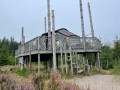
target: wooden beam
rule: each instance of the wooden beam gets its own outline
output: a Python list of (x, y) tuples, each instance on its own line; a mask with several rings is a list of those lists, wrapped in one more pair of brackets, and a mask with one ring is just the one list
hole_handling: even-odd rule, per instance
[(87, 69), (89, 75), (90, 73), (90, 68), (89, 63), (87, 58)]
[(29, 64), (30, 66), (29, 65), (30, 69), (30, 72), (32, 72), (32, 67), (31, 56), (31, 47), (30, 45), (30, 50), (29, 61), (30, 62)]
[(94, 30), (93, 26), (92, 17), (90, 6), (90, 3), (88, 1), (88, 9), (89, 13), (90, 23), (91, 29), (92, 37), (94, 37)]
[(52, 36), (53, 48), (53, 67), (55, 71), (57, 69), (56, 60), (56, 51), (55, 38), (55, 21), (54, 10), (52, 10)]
[(83, 64), (84, 62), (83, 67), (84, 65), (83, 69), (85, 73), (85, 64), (84, 66), (85, 62), (85, 58), (83, 54)]
[(16, 65), (16, 56), (15, 58), (15, 67)]
[(84, 70), (85, 72), (88, 67), (87, 64), (87, 54), (85, 53), (84, 52), (83, 57), (84, 66)]
[(38, 54), (38, 74), (40, 71), (40, 54)]
[(56, 57), (57, 67), (58, 69), (58, 58), (59, 58), (57, 54)]
[(62, 50), (63, 46), (62, 48), (62, 41), (61, 44), (61, 69), (63, 74), (63, 55)]
[(77, 76), (78, 74), (78, 56), (76, 51), (75, 54), (76, 58), (77, 68)]
[(51, 40), (51, 25), (50, 12), (50, 0), (47, 0), (47, 4), (48, 16), (48, 50), (51, 50), (51, 45), (52, 47)]
[(69, 42), (69, 46), (70, 44), (69, 50), (70, 48), (70, 54), (71, 66), (71, 72), (73, 75), (73, 67), (72, 63), (73, 65), (72, 58), (72, 49), (70, 41)]
[(80, 9), (81, 21), (82, 33), (82, 39), (83, 37), (82, 42), (85, 50), (85, 37), (84, 24), (83, 13), (82, 4), (82, 0), (79, 0), (80, 4)]
[(101, 69), (100, 65), (101, 67), (100, 63), (99, 52), (97, 54), (98, 58), (99, 70), (100, 73)]
[(66, 76), (68, 73), (67, 66), (68, 68), (67, 63), (67, 54), (65, 52), (65, 58), (66, 70)]
[(95, 55), (95, 61), (96, 59), (95, 64), (96, 70), (99, 71), (99, 67), (98, 69), (99, 65), (98, 58), (99, 60), (98, 55), (98, 53), (93, 54)]
[(46, 17), (44, 17), (44, 21), (45, 27), (45, 33), (47, 33), (47, 28), (46, 25), (47, 27), (46, 22)]
[(78, 61), (79, 59), (78, 64), (79, 68), (80, 66), (81, 62), (80, 64), (81, 61), (80, 60), (80, 55), (78, 53)]

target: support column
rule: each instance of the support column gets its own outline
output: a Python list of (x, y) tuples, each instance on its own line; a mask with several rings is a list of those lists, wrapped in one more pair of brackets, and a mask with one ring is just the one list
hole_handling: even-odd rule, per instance
[[(80, 60), (80, 55), (78, 53), (78, 66), (80, 67), (81, 62), (80, 64), (81, 61)], [(79, 69), (80, 69), (80, 68), (79, 67)]]
[(27, 70), (29, 67), (29, 57), (28, 56), (26, 57), (27, 61)]
[(16, 56), (15, 58), (15, 67), (16, 65)]
[(46, 21), (46, 17), (44, 17), (45, 29), (45, 33), (47, 33)]
[(29, 61), (30, 72), (32, 72), (32, 67), (31, 56), (31, 47), (30, 45), (30, 50)]
[(90, 23), (91, 29), (92, 37), (94, 37), (94, 31), (93, 27), (92, 18), (90, 6), (90, 3), (88, 1), (88, 7), (89, 13)]
[(27, 57), (25, 57), (25, 62), (27, 67)]
[(61, 44), (61, 68), (63, 74), (63, 58), (62, 47), (62, 41)]
[(99, 73), (101, 71), (100, 68), (100, 62), (99, 55), (99, 51), (97, 54), (98, 58), (98, 62), (99, 68)]
[(68, 74), (67, 67), (67, 56), (65, 52), (65, 58), (66, 70), (66, 76)]
[(51, 50), (51, 45), (52, 47), (51, 40), (51, 25), (50, 12), (50, 0), (47, 0), (47, 5), (48, 17), (48, 50)]
[(88, 74), (90, 74), (90, 68), (89, 63), (87, 58), (87, 66)]
[(97, 71), (99, 71), (98, 66), (98, 55), (99, 54), (95, 53), (95, 61), (96, 59), (95, 63), (95, 67)]
[(58, 69), (58, 55), (56, 55), (56, 57), (57, 67)]
[(73, 75), (73, 66), (72, 63), (73, 65), (72, 58), (72, 52), (71, 43), (70, 46), (70, 54), (71, 66), (71, 72)]
[[(56, 72), (57, 65), (56, 67), (56, 51), (55, 38), (55, 21), (54, 10), (52, 10), (52, 36), (53, 48), (53, 63), (54, 67), (53, 67)], [(48, 1), (49, 1), (50, 0), (48, 0)]]
[(50, 74), (50, 61), (49, 60), (47, 61), (48, 65), (47, 63), (48, 67), (48, 71)]
[(83, 67), (84, 65), (83, 69), (85, 73), (85, 58), (83, 54), (83, 64), (84, 62)]
[(83, 57), (84, 69), (84, 73), (87, 69), (87, 57), (86, 52), (84, 55), (83, 53)]
[(38, 74), (40, 71), (40, 54), (38, 54)]
[(24, 61), (22, 56), (20, 62), (21, 64), (20, 66), (21, 68), (22, 71), (24, 67)]
[(84, 26), (83, 13), (82, 4), (82, 0), (79, 0), (80, 4), (80, 11), (81, 21), (82, 33), (82, 39), (83, 37), (82, 42), (85, 50), (85, 35)]

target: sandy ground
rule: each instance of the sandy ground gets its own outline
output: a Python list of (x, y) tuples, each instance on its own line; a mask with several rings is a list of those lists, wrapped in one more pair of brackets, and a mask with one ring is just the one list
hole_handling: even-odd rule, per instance
[(82, 87), (85, 89), (89, 87), (90, 87), (90, 90), (120, 90), (120, 81), (115, 79), (115, 76), (111, 75), (96, 75), (92, 76), (86, 76), (82, 78), (75, 78), (69, 81), (72, 83), (73, 83), (77, 84), (79, 87), (83, 88)]

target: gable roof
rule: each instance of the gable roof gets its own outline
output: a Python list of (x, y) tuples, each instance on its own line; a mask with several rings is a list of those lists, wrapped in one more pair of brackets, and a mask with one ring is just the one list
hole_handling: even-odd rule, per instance
[[(68, 37), (73, 36), (79, 36), (71, 32), (64, 28), (62, 28), (57, 30), (56, 29), (55, 33), (59, 33), (64, 35)], [(48, 35), (48, 33), (44, 33), (43, 35), (42, 33), (42, 37), (44, 35)], [(51, 33), (52, 33), (52, 32), (51, 31)]]

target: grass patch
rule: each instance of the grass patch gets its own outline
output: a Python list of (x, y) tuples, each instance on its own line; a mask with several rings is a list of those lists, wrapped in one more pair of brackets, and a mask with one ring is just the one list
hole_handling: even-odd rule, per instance
[(27, 77), (31, 74), (30, 73), (25, 67), (23, 70), (13, 70), (12, 73), (17, 74), (20, 76)]

